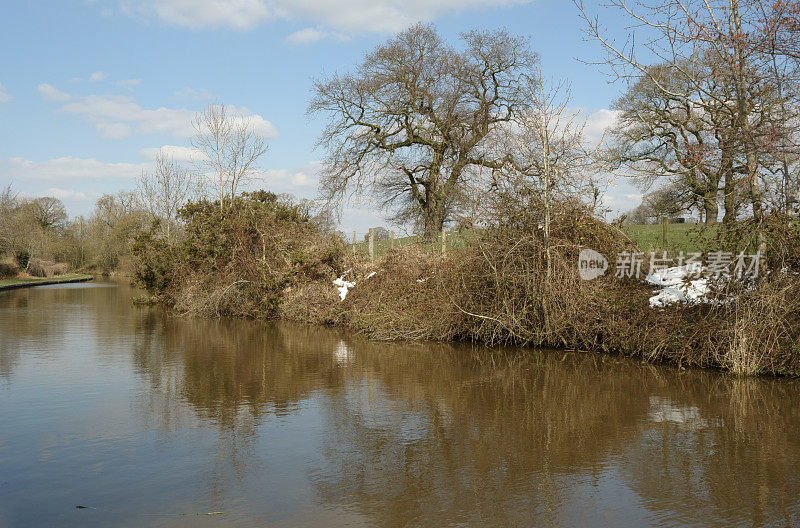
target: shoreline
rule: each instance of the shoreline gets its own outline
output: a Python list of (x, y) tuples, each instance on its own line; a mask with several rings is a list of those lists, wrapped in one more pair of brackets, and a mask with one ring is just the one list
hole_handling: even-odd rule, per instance
[(22, 281), (8, 284), (3, 284), (8, 280), (0, 280), (0, 291), (28, 288), (39, 286), (62, 284), (86, 282), (93, 281), (95, 276), (80, 274), (82, 275), (68, 276), (61, 278), (55, 277), (51, 278), (33, 279), (7, 279), (12, 281), (17, 280)]

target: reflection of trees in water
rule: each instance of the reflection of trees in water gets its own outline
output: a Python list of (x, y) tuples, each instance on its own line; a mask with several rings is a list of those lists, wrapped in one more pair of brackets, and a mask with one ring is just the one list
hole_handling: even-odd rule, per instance
[(96, 352), (101, 363), (109, 359), (108, 354), (126, 354), (128, 350), (125, 342), (133, 333), (130, 302), (131, 290), (125, 287), (117, 288), (99, 284), (91, 283), (15, 290), (0, 293), (0, 376), (9, 378), (22, 353), (34, 353), (41, 359), (45, 353), (53, 358), (65, 351), (68, 344)]
[(482, 349), (475, 352), (485, 359), (478, 361), (464, 349), (414, 350), (369, 344), (357, 348), (352, 376), (365, 380), (360, 389), (331, 400), (327, 410), (331, 435), (324, 448), (329, 463), (312, 474), (318, 493), (331, 503), (356, 504), (379, 525), (424, 522), (432, 525), (490, 520), (498, 524), (546, 525), (567, 496), (558, 476), (578, 472), (591, 474), (611, 447), (625, 441), (634, 425), (647, 413), (648, 399), (638, 370), (604, 365), (568, 354), (562, 364), (554, 355), (530, 351), (523, 356), (511, 356)]
[[(791, 382), (744, 379), (706, 372), (691, 372), (677, 383), (673, 380), (651, 391), (662, 400), (652, 402), (662, 411), (658, 419), (642, 426), (640, 436), (629, 446), (623, 471), (627, 482), (657, 518), (670, 519), (685, 525), (716, 518), (721, 526), (740, 524), (759, 526), (770, 524), (797, 525), (800, 520), (800, 416), (798, 410), (798, 385)], [(663, 412), (665, 400), (671, 412)]]
[(216, 451), (210, 478), (212, 499), (224, 498), (226, 484), (243, 479), (247, 471), (258, 471), (259, 460), (255, 450), (258, 426), (269, 416), (281, 416), (296, 410), (299, 402), (316, 390), (341, 387), (343, 376), (331, 351), (339, 341), (331, 332), (319, 329), (282, 327), (250, 321), (233, 319), (213, 320), (177, 318), (152, 310), (139, 313), (133, 357), (134, 368), (148, 382), (149, 390), (143, 392), (139, 404), (147, 420), (154, 420), (162, 430), (176, 430), (198, 421), (214, 424), (218, 432)]
[(498, 524), (557, 524), (568, 510), (589, 506), (575, 505), (578, 482), (592, 482), (614, 467), (625, 485), (635, 493), (646, 515), (680, 524), (720, 519), (756, 525), (797, 515), (800, 481), (797, 383), (737, 379), (706, 372), (677, 373), (657, 367), (641, 366), (607, 356), (524, 351), (521, 355), (458, 346), (385, 344), (346, 340), (325, 329), (232, 320), (191, 320), (168, 317), (156, 310), (137, 310), (132, 326), (135, 339), (133, 360), (136, 371), (148, 382), (139, 402), (145, 416), (167, 432), (204, 422), (216, 425), (216, 455), (209, 479), (213, 498), (220, 498), (248, 472), (262, 472), (256, 446), (260, 426), (267, 418), (291, 413), (308, 397), (321, 405), (328, 420), (322, 447), (326, 462), (308, 472), (315, 491), (325, 502), (352, 507), (376, 524), (426, 524), (491, 521)]
[[(10, 379), (23, 351), (33, 350), (40, 354), (46, 351), (41, 344), (62, 335), (67, 321), (65, 317), (47, 318), (42, 318), (42, 311), (35, 306), (31, 306), (30, 299), (31, 293), (41, 296), (41, 291), (35, 292), (25, 289), (0, 292), (0, 377)], [(48, 349), (60, 348), (52, 346)]]
[(623, 483), (640, 497), (638, 505), (655, 518), (680, 524), (709, 522), (714, 519), (756, 525), (799, 517), (800, 459), (796, 405), (799, 387), (795, 383), (734, 379), (711, 372), (691, 372), (680, 375), (657, 367), (639, 367), (607, 357), (532, 353), (526, 357), (500, 357), (481, 349), (482, 361), (475, 361), (458, 352), (416, 353), (374, 345), (357, 346), (350, 375), (360, 381), (357, 389), (331, 400), (327, 410), (331, 435), (324, 448), (328, 463), (311, 473), (317, 492), (330, 503), (355, 505), (378, 525), (422, 522), (437, 524), (490, 520), (497, 524), (552, 524), (585, 504), (563, 502), (579, 500), (569, 488), (603, 471), (609, 460), (621, 469)]
[(133, 363), (158, 392), (177, 392), (201, 418), (224, 424), (234, 424), (244, 412), (256, 419), (266, 414), (282, 415), (292, 411), (300, 400), (317, 390), (342, 386), (342, 376), (331, 350), (339, 340), (328, 331), (282, 327), (242, 320), (206, 320), (173, 318), (150, 312), (140, 318)]

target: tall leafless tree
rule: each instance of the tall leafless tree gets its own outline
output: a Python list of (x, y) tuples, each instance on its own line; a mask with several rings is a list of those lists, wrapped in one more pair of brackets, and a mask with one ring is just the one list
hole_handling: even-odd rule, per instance
[[(720, 193), (724, 185), (730, 188), (730, 196), (726, 198), (726, 221), (737, 205), (733, 183), (744, 171), (744, 161), (737, 153), (737, 137), (734, 120), (727, 106), (715, 104), (718, 100), (733, 99), (733, 88), (719, 82), (709, 73), (705, 90), (697, 90), (670, 64), (660, 64), (648, 68), (649, 75), (639, 79), (613, 106), (620, 113), (610, 131), (609, 159), (615, 168), (622, 168), (646, 190), (657, 185), (667, 185), (681, 189), (681, 193), (692, 194), (703, 207), (707, 224), (715, 223), (718, 217)], [(680, 97), (666, 93), (650, 79), (657, 78), (661, 87), (668, 87), (671, 92), (685, 95)], [(705, 96), (706, 91), (714, 93), (715, 99)], [(760, 129), (765, 125), (762, 119)]]
[(177, 219), (177, 212), (187, 201), (197, 189), (195, 177), (165, 152), (161, 150), (156, 154), (154, 172), (142, 172), (138, 182), (137, 193), (142, 206), (149, 212), (152, 217), (162, 221), (165, 236), (168, 242), (172, 244), (174, 232), (173, 227)]
[(576, 109), (570, 109), (570, 86), (565, 80), (553, 81), (545, 80), (540, 70), (524, 85), (528, 106), (516, 115), (512, 123), (504, 130), (498, 148), (508, 159), (497, 180), (500, 193), (505, 196), (502, 207), (509, 211), (520, 210), (525, 216), (531, 208), (541, 209), (546, 261), (546, 275), (549, 281), (552, 271), (550, 240), (552, 214), (555, 201), (590, 196), (593, 172), (589, 170), (590, 160), (588, 145), (583, 134), (585, 123)]
[(193, 122), (195, 134), (191, 141), (191, 145), (200, 152), (199, 158), (195, 161), (203, 175), (214, 182), (215, 193), (220, 203), (220, 208), (224, 210), (228, 201), (235, 197), (241, 185), (256, 176), (259, 169), (258, 160), (269, 150), (266, 140), (256, 132), (251, 118), (233, 113), (223, 103), (213, 103), (204, 111), (198, 114)]
[(463, 48), (458, 50), (444, 42), (433, 26), (420, 24), (409, 28), (368, 54), (352, 73), (333, 76), (316, 81), (308, 113), (325, 115), (328, 123), (318, 142), (327, 153), (320, 188), (327, 199), (339, 199), (350, 193), (370, 192), (384, 197), (386, 205), (408, 209), (419, 217), (426, 237), (432, 239), (448, 219), (460, 185), (474, 174), (470, 169), (479, 166), (496, 170), (504, 164), (505, 158), (496, 156), (487, 146), (489, 138), (501, 126), (508, 123), (528, 105), (523, 87), (538, 59), (524, 38), (513, 36), (504, 31), (468, 32), (461, 36)]

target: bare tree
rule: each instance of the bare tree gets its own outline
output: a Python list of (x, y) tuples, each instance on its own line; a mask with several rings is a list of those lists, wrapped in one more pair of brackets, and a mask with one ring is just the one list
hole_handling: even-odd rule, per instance
[(139, 179), (137, 189), (138, 198), (143, 208), (147, 210), (153, 218), (161, 219), (167, 241), (173, 242), (173, 226), (177, 220), (177, 212), (186, 202), (196, 190), (196, 183), (193, 175), (162, 150), (158, 152), (155, 158), (155, 170), (151, 173), (143, 171)]
[(698, 204), (696, 196), (687, 191), (686, 187), (681, 185), (669, 184), (644, 195), (641, 204), (626, 214), (626, 219), (628, 223), (641, 225), (654, 223), (660, 218), (674, 216), (689, 212), (696, 205), (702, 216), (704, 209), (702, 201)]
[(518, 113), (511, 125), (502, 136), (499, 147), (510, 159), (501, 172), (500, 189), (508, 197), (507, 204), (526, 212), (532, 208), (541, 208), (543, 215), (543, 229), (548, 281), (551, 274), (551, 255), (550, 240), (552, 209), (555, 200), (586, 196), (591, 189), (588, 166), (589, 157), (583, 135), (585, 124), (577, 111), (569, 109), (570, 87), (566, 81), (544, 81), (540, 71), (525, 84), (529, 107)]
[(269, 149), (266, 140), (256, 132), (251, 119), (246, 116), (233, 114), (223, 103), (213, 103), (203, 112), (197, 115), (193, 123), (195, 134), (190, 144), (202, 154), (196, 162), (202, 173), (207, 177), (213, 179), (221, 209), (225, 210), (225, 203), (235, 197), (241, 185), (255, 176), (258, 171), (258, 160)]
[[(720, 194), (723, 185), (730, 187), (732, 200), (725, 200), (726, 209), (735, 208), (732, 182), (745, 171), (744, 161), (738, 154), (734, 120), (727, 106), (714, 104), (719, 99), (725, 99), (725, 91), (733, 99), (733, 88), (717, 81), (709, 74), (704, 91), (698, 90), (684, 79), (671, 64), (661, 64), (648, 68), (649, 76), (640, 78), (613, 106), (620, 113), (610, 132), (611, 144), (608, 158), (614, 169), (621, 168), (646, 191), (659, 184), (679, 188), (680, 192), (694, 195), (703, 206), (707, 224), (715, 223), (718, 217)], [(650, 78), (657, 78), (661, 86), (686, 96), (670, 95), (656, 85)], [(715, 98), (707, 98), (706, 91), (714, 93)]]
[[(761, 141), (753, 120), (762, 112), (752, 95), (773, 89), (781, 70), (770, 67), (770, 53), (790, 56), (796, 46), (789, 37), (797, 21), (796, 2), (774, 0), (610, 0), (604, 5), (624, 20), (625, 34), (623, 40), (617, 40), (602, 27), (598, 17), (590, 13), (581, 0), (573, 0), (585, 21), (589, 38), (600, 43), (605, 53), (603, 63), (614, 78), (630, 81), (646, 78), (666, 96), (685, 101), (692, 99), (690, 94), (663, 83), (650, 68), (651, 63), (667, 63), (681, 79), (681, 85), (690, 87), (690, 92), (702, 94), (704, 101), (728, 112), (739, 154), (744, 160), (744, 180), (753, 216), (760, 226), (764, 213), (762, 181), (765, 171), (762, 161), (766, 151), (775, 149), (781, 143), (774, 141), (782, 131), (776, 129), (760, 137), (771, 138), (768, 145)], [(707, 81), (707, 64), (712, 64), (711, 75), (730, 88), (721, 95), (710, 90)], [(760, 245), (763, 249), (763, 233), (760, 227), (756, 230)]]
[(61, 200), (53, 197), (40, 197), (24, 202), (22, 207), (29, 211), (30, 218), (34, 221), (37, 226), (43, 230), (59, 231), (64, 228), (67, 218), (66, 210)]
[(538, 60), (525, 39), (511, 36), (506, 31), (472, 32), (461, 35), (464, 49), (459, 51), (446, 44), (432, 25), (415, 25), (369, 53), (353, 73), (334, 76), (315, 82), (315, 95), (309, 106), (309, 113), (326, 115), (328, 123), (318, 142), (327, 152), (321, 183), (321, 191), (330, 200), (343, 198), (348, 191), (358, 193), (366, 191), (383, 196), (387, 205), (399, 208), (408, 216), (420, 218), (426, 238), (432, 239), (448, 219), (459, 188), (472, 174), (470, 167), (500, 168), (507, 161), (487, 148), (489, 138), (502, 124), (510, 122), (527, 104), (522, 86)]

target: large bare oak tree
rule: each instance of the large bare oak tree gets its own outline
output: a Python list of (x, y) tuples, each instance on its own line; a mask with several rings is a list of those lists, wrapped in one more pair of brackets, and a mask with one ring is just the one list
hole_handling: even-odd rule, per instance
[(433, 26), (420, 24), (411, 27), (369, 53), (352, 73), (333, 75), (315, 82), (309, 113), (325, 115), (328, 123), (318, 142), (326, 154), (320, 189), (328, 199), (342, 198), (351, 193), (370, 193), (419, 221), (427, 238), (433, 238), (447, 221), (460, 186), (475, 174), (476, 166), (493, 170), (502, 167), (507, 160), (488, 146), (493, 133), (512, 120), (527, 104), (524, 88), (539, 58), (530, 49), (526, 39), (513, 36), (504, 31), (471, 32), (461, 35), (462, 47), (457, 49), (444, 42)]

